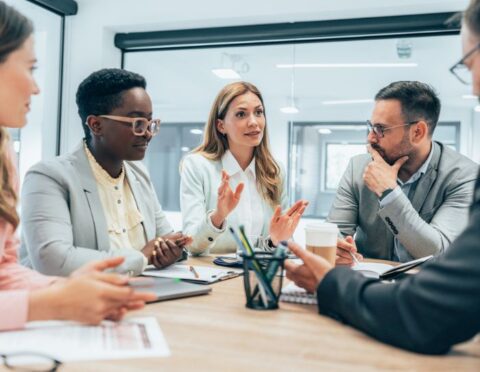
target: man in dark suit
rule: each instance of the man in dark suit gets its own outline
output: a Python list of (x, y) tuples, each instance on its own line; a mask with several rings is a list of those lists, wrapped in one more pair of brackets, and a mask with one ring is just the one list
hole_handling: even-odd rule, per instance
[[(294, 243), (289, 244), (290, 250), (304, 260), (304, 265), (296, 265), (289, 261), (286, 264), (287, 276), (300, 286), (311, 292), (316, 292), (320, 313), (339, 319), (384, 342), (413, 351), (431, 354), (446, 353), (452, 345), (470, 339), (480, 331), (480, 179), (476, 181), (473, 203), (470, 208), (470, 218), (467, 228), (452, 244), (445, 254), (434, 261), (426, 264), (419, 273), (391, 284), (387, 284), (365, 277), (347, 267), (332, 267), (327, 261), (304, 250)], [(475, 94), (480, 94), (480, 0), (472, 0), (463, 18), (462, 37), (464, 57), (451, 71), (456, 74), (459, 68), (466, 68), (470, 70)]]

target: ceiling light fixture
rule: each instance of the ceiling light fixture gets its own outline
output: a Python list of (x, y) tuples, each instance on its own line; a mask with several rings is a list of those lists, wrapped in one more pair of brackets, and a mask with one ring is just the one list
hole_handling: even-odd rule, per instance
[(375, 101), (372, 99), (353, 99), (351, 100), (337, 100), (323, 101), (322, 104), (325, 105), (333, 105), (352, 104), (357, 104), (372, 103)]
[(228, 68), (223, 68), (219, 69), (213, 69), (211, 70), (213, 74), (222, 79), (232, 79), (230, 80), (237, 79), (241, 79), (241, 77), (235, 70)]
[(287, 106), (280, 108), (280, 110), (282, 113), (289, 114), (296, 114), (300, 111), (294, 106)]
[(200, 129), (192, 129), (191, 128), (190, 133), (197, 135), (199, 135), (203, 134), (203, 131)]
[(330, 129), (326, 128), (320, 128), (322, 129), (318, 129), (318, 133), (328, 135), (332, 133), (332, 131)]
[(462, 94), (462, 99), (478, 99), (478, 96), (469, 94), (464, 94), (463, 96)]
[(299, 63), (297, 64), (277, 64), (276, 67), (279, 68), (405, 68), (418, 67), (418, 63)]

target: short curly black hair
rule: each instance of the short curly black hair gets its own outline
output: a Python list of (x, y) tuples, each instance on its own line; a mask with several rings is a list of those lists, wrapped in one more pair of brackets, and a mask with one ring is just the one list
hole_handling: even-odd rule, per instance
[(86, 122), (88, 115), (102, 115), (111, 113), (112, 110), (122, 105), (122, 93), (127, 90), (134, 88), (146, 88), (146, 81), (144, 77), (136, 73), (121, 69), (112, 68), (102, 69), (91, 74), (80, 83), (76, 95), (76, 101), (78, 108), (78, 112), (81, 118), (86, 140), (89, 141), (91, 138), (90, 130)]

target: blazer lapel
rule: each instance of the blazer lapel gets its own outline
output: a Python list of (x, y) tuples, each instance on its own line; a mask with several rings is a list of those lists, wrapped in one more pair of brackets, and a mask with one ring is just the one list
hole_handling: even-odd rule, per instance
[(431, 188), (437, 177), (437, 172), (442, 150), (440, 146), (435, 142), (432, 143), (433, 149), (433, 153), (431, 161), (429, 165), (425, 174), (419, 180), (413, 197), (412, 204), (415, 210), (418, 212), (420, 211), (428, 195)]
[(73, 156), (73, 164), (78, 173), (80, 182), (85, 194), (90, 210), (91, 217), (94, 223), (97, 242), (97, 250), (104, 250), (108, 251), (110, 247), (110, 243), (108, 235), (108, 229), (102, 204), (99, 197), (97, 185), (92, 171), (83, 147), (83, 141), (75, 150), (72, 154)]
[(138, 209), (143, 218), (143, 225), (147, 241), (150, 241), (156, 237), (156, 228), (154, 214), (153, 215), (153, 219), (148, 217), (152, 214), (151, 208), (146, 202), (146, 198), (142, 197), (142, 192), (140, 182), (126, 161), (125, 166), (126, 176), (136, 203)]

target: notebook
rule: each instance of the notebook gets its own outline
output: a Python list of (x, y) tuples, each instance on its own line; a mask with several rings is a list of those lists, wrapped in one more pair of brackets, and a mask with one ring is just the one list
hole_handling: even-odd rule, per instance
[(367, 277), (378, 278), (383, 279), (381, 280), (391, 279), (411, 269), (420, 265), (434, 257), (432, 255), (428, 256), (417, 259), (394, 266), (386, 264), (381, 263), (361, 262), (353, 266), (352, 269), (360, 272)]
[(228, 279), (236, 277), (242, 274), (244, 270), (228, 268), (224, 269), (206, 266), (195, 266), (180, 264), (175, 264), (163, 269), (147, 269), (141, 275), (148, 276), (176, 279), (181, 279), (189, 282), (201, 284), (209, 284)]
[(310, 294), (304, 289), (297, 286), (292, 282), (288, 283), (282, 290), (280, 298), (280, 301), (285, 302), (316, 305), (317, 303), (317, 299), (315, 294)]

